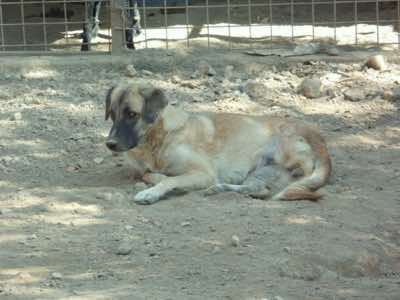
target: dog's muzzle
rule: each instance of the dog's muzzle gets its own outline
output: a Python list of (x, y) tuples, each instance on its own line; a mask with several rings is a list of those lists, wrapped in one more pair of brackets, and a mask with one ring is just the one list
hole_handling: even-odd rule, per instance
[(106, 141), (106, 146), (112, 151), (116, 151), (117, 149), (117, 141), (114, 140), (114, 139), (110, 139)]

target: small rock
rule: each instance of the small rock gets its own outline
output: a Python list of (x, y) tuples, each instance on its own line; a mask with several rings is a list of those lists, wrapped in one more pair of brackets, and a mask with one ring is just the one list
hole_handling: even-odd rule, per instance
[(244, 87), (244, 93), (245, 91), (247, 95), (254, 99), (261, 98), (265, 97), (268, 93), (268, 89), (266, 85), (262, 83), (253, 80), (249, 80)]
[(366, 62), (366, 66), (373, 69), (381, 71), (387, 69), (387, 65), (385, 59), (382, 55), (376, 55), (369, 57)]
[(341, 63), (337, 65), (337, 70), (343, 72), (349, 71), (350, 69), (350, 67), (348, 65)]
[(126, 75), (129, 77), (134, 77), (138, 75), (138, 73), (134, 67), (134, 66), (130, 64), (131, 65), (127, 65), (126, 68)]
[(182, 222), (181, 225), (183, 227), (187, 227), (191, 226), (191, 223), (189, 222)]
[(363, 90), (359, 88), (350, 88), (344, 92), (345, 99), (350, 101), (357, 102), (365, 99), (366, 95), (365, 95)]
[(13, 121), (18, 121), (22, 120), (22, 114), (19, 112), (16, 113), (12, 115), (14, 116), (11, 116), (10, 120)]
[(61, 273), (57, 272), (53, 272), (51, 275), (51, 279), (56, 280), (60, 280), (64, 277), (63, 276)]
[(32, 235), (28, 237), (28, 240), (32, 240), (37, 239), (37, 235), (36, 234), (32, 234)]
[(112, 201), (113, 199), (113, 194), (111, 192), (107, 192), (101, 195), (104, 200), (108, 201)]
[(276, 265), (278, 272), (280, 276), (295, 279), (300, 279), (310, 281), (318, 280), (321, 276), (323, 270), (320, 266), (313, 263), (300, 258), (290, 258), (290, 259), (279, 261)]
[(319, 79), (315, 79), (305, 78), (301, 83), (298, 90), (301, 94), (308, 98), (317, 98), (321, 96), (322, 84), (320, 80)]
[(9, 95), (5, 90), (0, 90), (0, 99), (5, 100), (11, 99), (10, 93)]
[(215, 246), (212, 251), (215, 255), (216, 254), (220, 252), (221, 250), (222, 249), (218, 246)]
[(272, 299), (277, 300), (285, 300), (280, 296), (276, 296)]
[(171, 78), (171, 82), (176, 84), (181, 82), (181, 78), (177, 75), (173, 75)]
[(74, 172), (76, 170), (74, 166), (68, 166), (67, 169), (68, 172)]
[(392, 95), (391, 100), (394, 101), (400, 101), (400, 86), (396, 87), (392, 90)]
[(224, 75), (227, 80), (228, 78), (228, 80), (232, 78), (233, 77), (233, 73), (234, 67), (235, 66), (229, 65), (225, 67)]
[(283, 248), (284, 252), (289, 253), (291, 252), (291, 248), (289, 247), (285, 247)]
[(324, 51), (327, 55), (332, 56), (338, 56), (340, 53), (338, 49), (336, 47), (332, 46), (329, 46), (325, 48)]
[(315, 54), (319, 52), (320, 52), (321, 46), (319, 43), (303, 43), (305, 44), (300, 44), (296, 46), (293, 52), (294, 52), (294, 55), (306, 55)]
[(129, 255), (132, 251), (133, 246), (132, 245), (130, 241), (123, 241), (119, 246), (116, 251), (116, 254), (119, 255)]
[(232, 235), (231, 240), (231, 242), (232, 246), (236, 247), (240, 246), (240, 240), (238, 236), (236, 235)]
[(393, 97), (393, 95), (392, 91), (386, 91), (388, 90), (384, 91), (382, 95), (383, 99), (391, 101)]
[(215, 70), (210, 66), (209, 70), (207, 75), (210, 76), (215, 76), (217, 74)]
[(205, 61), (201, 61), (199, 64), (197, 72), (202, 76), (214, 76), (216, 75), (216, 71)]
[(135, 227), (131, 225), (127, 225), (126, 224), (125, 229), (129, 231), (133, 229)]
[(325, 92), (326, 96), (330, 98), (331, 99), (337, 97), (337, 94), (335, 90), (331, 88), (327, 89)]
[(154, 74), (154, 73), (148, 70), (142, 70), (142, 74), (145, 76), (153, 76)]
[(104, 158), (100, 157), (96, 157), (94, 160), (95, 163), (97, 164), (101, 164), (104, 160)]
[(200, 72), (196, 70), (190, 77), (191, 79), (195, 79), (201, 77), (201, 76)]

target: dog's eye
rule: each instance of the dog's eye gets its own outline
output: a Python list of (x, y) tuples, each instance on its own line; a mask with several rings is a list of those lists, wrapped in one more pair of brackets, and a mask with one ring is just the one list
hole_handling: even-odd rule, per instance
[(132, 119), (136, 118), (138, 114), (135, 112), (132, 111), (128, 113), (128, 117)]

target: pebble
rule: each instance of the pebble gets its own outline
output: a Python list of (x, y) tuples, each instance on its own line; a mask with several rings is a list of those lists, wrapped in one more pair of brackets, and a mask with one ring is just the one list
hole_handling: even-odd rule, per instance
[(385, 90), (387, 91), (384, 91), (382, 95), (383, 99), (391, 101), (393, 97), (393, 95), (392, 91)]
[(316, 79), (307, 78), (303, 80), (299, 86), (298, 91), (303, 95), (308, 98), (317, 98), (321, 96), (322, 84), (320, 80)]
[(392, 95), (391, 100), (394, 101), (400, 101), (400, 86), (396, 87), (392, 90)]
[(154, 74), (154, 73), (148, 70), (142, 70), (142, 74), (145, 76), (153, 76)]
[(181, 78), (177, 75), (173, 75), (171, 78), (171, 82), (176, 84), (181, 82)]
[(28, 237), (28, 240), (32, 240), (37, 239), (37, 235), (36, 234), (32, 234), (32, 235)]
[(236, 235), (232, 235), (231, 240), (231, 242), (232, 246), (236, 247), (240, 246), (240, 240), (238, 236)]
[(126, 68), (126, 75), (129, 77), (136, 77), (138, 74), (137, 70), (135, 69), (133, 65), (127, 65)]
[(228, 78), (228, 80), (232, 78), (233, 77), (233, 73), (234, 67), (235, 66), (229, 65), (225, 67), (224, 75), (227, 80)]
[(132, 245), (130, 241), (123, 241), (118, 247), (115, 253), (118, 255), (129, 255), (132, 251)]
[(345, 99), (350, 101), (357, 102), (365, 99), (366, 95), (365, 96), (364, 91), (359, 88), (350, 88), (344, 92)]
[(338, 56), (340, 53), (338, 49), (338, 48), (331, 46), (332, 47), (327, 47), (324, 52), (328, 55), (331, 56)]
[(216, 71), (205, 61), (201, 61), (199, 64), (198, 69), (197, 71), (200, 76), (214, 76), (216, 75)]
[(0, 90), (0, 99), (5, 100), (11, 99), (11, 97), (9, 93), (8, 93), (4, 90)]
[(10, 120), (13, 121), (18, 121), (22, 120), (22, 114), (20, 112), (16, 112), (18, 113), (14, 113), (11, 117)]
[(53, 272), (51, 275), (51, 279), (57, 280), (61, 280), (63, 277), (63, 275), (61, 273), (57, 272)]
[(187, 227), (191, 226), (191, 223), (189, 222), (182, 222), (181, 225), (183, 227)]
[(387, 65), (384, 56), (380, 55), (376, 55), (369, 57), (366, 62), (366, 66), (370, 68), (372, 68), (376, 70), (382, 71), (387, 69)]
[(100, 157), (96, 157), (96, 159), (95, 157), (93, 161), (97, 164), (101, 164), (104, 160), (104, 158)]

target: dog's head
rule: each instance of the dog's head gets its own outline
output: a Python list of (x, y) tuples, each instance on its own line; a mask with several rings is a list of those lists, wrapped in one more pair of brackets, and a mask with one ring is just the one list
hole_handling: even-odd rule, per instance
[(162, 90), (153, 87), (149, 85), (139, 84), (133, 84), (129, 85), (122, 85), (113, 87), (107, 92), (106, 102), (105, 119), (111, 118), (113, 122), (106, 144), (109, 149), (116, 152), (120, 152), (127, 151), (137, 146), (147, 130), (151, 126), (155, 123), (162, 110), (165, 108), (168, 102)]

